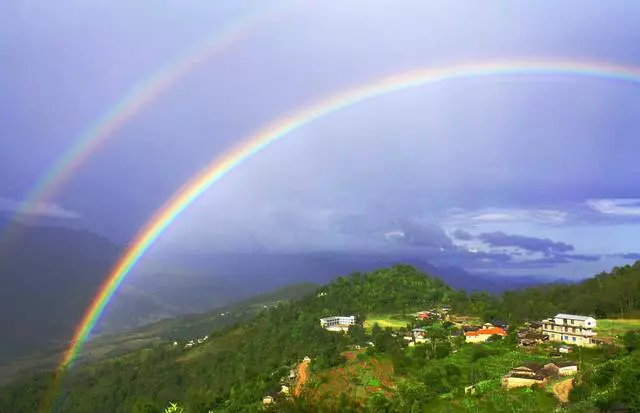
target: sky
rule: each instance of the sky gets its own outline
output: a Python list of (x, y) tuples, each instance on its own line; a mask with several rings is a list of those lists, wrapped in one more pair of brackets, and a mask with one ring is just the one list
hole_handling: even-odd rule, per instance
[[(86, 228), (124, 244), (174, 192), (211, 160), (267, 124), (324, 97), (407, 70), (490, 60), (561, 58), (565, 60), (601, 61), (640, 69), (640, 2), (621, 0), (604, 5), (601, 0), (533, 1), (514, 2), (352, 0), (302, 1), (285, 0), (157, 2), (153, 1), (7, 0), (0, 5), (0, 187), (0, 212), (9, 217), (20, 207), (45, 171), (95, 122), (135, 87), (224, 29), (281, 8), (287, 12), (254, 26), (242, 38), (196, 65), (125, 122), (64, 181), (52, 197), (23, 209), (37, 221)], [(249, 160), (216, 184), (179, 217), (153, 248), (151, 253), (251, 251), (361, 251), (420, 254), (437, 265), (456, 265), (474, 271), (491, 271), (507, 275), (540, 274), (580, 278), (640, 259), (640, 85), (610, 80), (564, 76), (466, 79), (415, 88), (374, 99), (314, 121)]]

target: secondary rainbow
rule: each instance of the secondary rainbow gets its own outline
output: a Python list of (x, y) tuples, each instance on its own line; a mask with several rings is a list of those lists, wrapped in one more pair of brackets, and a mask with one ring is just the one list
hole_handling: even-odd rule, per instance
[[(33, 206), (51, 199), (61, 186), (81, 164), (127, 122), (145, 107), (153, 102), (166, 90), (203, 62), (240, 41), (257, 29), (285, 15), (295, 8), (280, 6), (269, 11), (261, 10), (242, 18), (218, 31), (202, 44), (194, 48), (150, 75), (133, 87), (80, 136), (75, 141), (42, 175), (14, 215), (25, 217), (29, 216), (30, 210)], [(4, 238), (8, 237), (9, 227), (5, 231)]]
[(334, 95), (277, 120), (242, 141), (239, 145), (223, 155), (212, 160), (209, 165), (182, 186), (152, 217), (139, 232), (103, 284), (77, 327), (71, 346), (65, 354), (59, 368), (61, 373), (70, 366), (77, 356), (103, 311), (125, 277), (154, 242), (177, 217), (212, 185), (242, 163), (268, 146), (298, 129), (316, 120), (369, 99), (407, 89), (441, 82), (473, 78), (515, 76), (570, 76), (589, 77), (621, 81), (640, 85), (640, 68), (597, 62), (584, 62), (560, 60), (509, 60), (454, 65), (438, 68), (430, 68), (414, 70), (384, 78)]

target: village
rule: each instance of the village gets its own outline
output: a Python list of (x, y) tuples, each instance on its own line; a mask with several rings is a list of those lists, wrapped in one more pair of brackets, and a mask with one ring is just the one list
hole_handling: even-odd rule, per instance
[[(533, 361), (526, 361), (512, 367), (506, 366), (501, 381), (502, 388), (506, 390), (517, 388), (537, 386), (543, 388), (549, 388), (561, 402), (566, 402), (573, 383), (572, 377), (578, 374), (581, 362), (569, 356), (581, 347), (591, 349), (608, 341), (597, 337), (597, 320), (589, 316), (559, 313), (547, 319), (526, 322), (513, 329), (517, 342), (517, 347), (524, 352), (544, 349), (548, 357), (547, 362), (540, 362), (539, 356)], [(429, 327), (435, 324), (445, 325), (449, 327), (452, 349), (454, 340), (463, 344), (478, 344), (499, 341), (508, 336), (511, 326), (504, 321), (494, 320), (484, 323), (477, 323), (477, 319), (456, 315), (450, 306), (442, 306), (412, 314), (413, 323), (407, 323), (406, 328), (398, 328), (393, 332), (394, 336), (401, 337), (407, 348), (429, 342)], [(354, 315), (342, 316), (323, 317), (319, 321), (321, 327), (330, 332), (337, 333), (347, 333), (352, 326), (359, 324)], [(291, 368), (288, 385), (283, 385), (280, 391), (266, 396), (263, 400), (265, 406), (273, 403), (279, 398), (299, 394), (303, 381), (298, 376), (298, 371)], [(465, 394), (474, 394), (477, 387), (475, 383), (464, 388)], [(311, 359), (308, 355), (300, 366), (304, 366), (305, 375)], [(367, 342), (366, 346), (375, 346), (375, 342)], [(356, 345), (354, 350), (361, 350), (361, 346)], [(296, 383), (294, 392), (289, 390)]]
[[(515, 388), (537, 386), (543, 388), (550, 388), (561, 402), (566, 402), (573, 383), (572, 379), (580, 370), (580, 362), (570, 355), (580, 348), (593, 348), (606, 343), (610, 344), (611, 340), (598, 337), (596, 319), (589, 316), (559, 313), (552, 317), (541, 320), (526, 321), (514, 328), (504, 321), (497, 320), (481, 323), (479, 319), (455, 314), (450, 306), (443, 305), (438, 307), (410, 314), (405, 323), (399, 322), (393, 325), (393, 336), (400, 338), (405, 347), (409, 348), (429, 343), (429, 329), (435, 325), (446, 326), (453, 353), (458, 351), (454, 342), (460, 345), (489, 343), (503, 340), (511, 333), (515, 335), (518, 349), (523, 352), (545, 351), (548, 359), (542, 363), (539, 356), (511, 367), (505, 366), (501, 382), (502, 388), (506, 390)], [(312, 356), (308, 355), (296, 365), (288, 366), (288, 373), (281, 378), (279, 388), (264, 396), (262, 402), (265, 407), (273, 405), (279, 400), (299, 396), (308, 379)], [(319, 325), (328, 332), (347, 334), (352, 326), (361, 325), (369, 327), (381, 321), (374, 318), (363, 323), (353, 315), (344, 316), (339, 315), (320, 318)], [(185, 342), (182, 347), (189, 349), (207, 341), (208, 336)], [(364, 348), (376, 346), (372, 340), (360, 345), (354, 345), (353, 351), (364, 351)], [(475, 394), (478, 384), (470, 384), (463, 389), (466, 394)], [(179, 346), (179, 342), (174, 342), (173, 346)]]

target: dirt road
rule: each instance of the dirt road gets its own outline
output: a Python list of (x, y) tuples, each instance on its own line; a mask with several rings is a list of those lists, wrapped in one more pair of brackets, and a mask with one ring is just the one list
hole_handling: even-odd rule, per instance
[(303, 387), (308, 379), (308, 373), (309, 361), (303, 361), (298, 365), (297, 374), (297, 380), (293, 395), (296, 397), (301, 393)]
[(563, 403), (567, 403), (568, 401), (569, 394), (573, 386), (573, 377), (568, 379), (564, 380), (553, 385), (553, 392), (558, 399)]

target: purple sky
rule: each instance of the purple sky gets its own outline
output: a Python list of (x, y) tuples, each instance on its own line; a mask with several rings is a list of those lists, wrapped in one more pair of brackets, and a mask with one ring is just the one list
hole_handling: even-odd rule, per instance
[[(159, 241), (153, 252), (250, 250), (257, 247), (278, 250), (317, 250), (418, 251), (437, 264), (455, 264), (470, 269), (583, 277), (639, 257), (640, 249), (640, 86), (605, 80), (563, 77), (524, 81), (468, 80), (409, 90), (370, 101), (325, 118), (299, 130), (240, 167), (201, 197)], [(640, 4), (635, 0), (610, 2), (605, 9), (601, 0), (497, 2), (403, 1), (318, 1), (266, 26), (196, 68), (128, 122), (99, 151), (91, 156), (49, 203), (31, 210), (126, 242), (174, 190), (212, 158), (265, 124), (309, 102), (354, 85), (412, 68), (509, 57), (549, 57), (601, 61), (640, 67)], [(150, 1), (8, 0), (0, 5), (0, 210), (9, 216), (42, 174), (80, 135), (130, 89), (220, 29), (259, 9), (269, 9), (287, 1), (183, 1), (179, 3)]]

